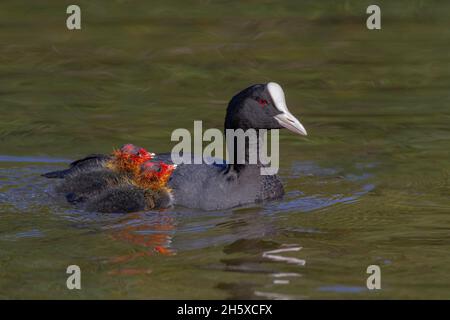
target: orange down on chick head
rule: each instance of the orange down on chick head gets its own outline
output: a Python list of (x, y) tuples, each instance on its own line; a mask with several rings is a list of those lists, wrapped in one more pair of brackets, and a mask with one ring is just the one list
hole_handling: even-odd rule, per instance
[(176, 165), (172, 165), (159, 161), (151, 161), (155, 155), (154, 153), (149, 153), (146, 149), (130, 144), (126, 144), (119, 149), (114, 151), (112, 160), (106, 165), (111, 169), (128, 174), (134, 183), (145, 189), (159, 190), (165, 188), (168, 181)]
[(150, 160), (154, 157), (154, 153), (149, 153), (146, 149), (135, 146), (131, 144), (126, 144), (119, 149), (113, 151), (113, 158), (109, 165), (110, 168), (117, 170), (121, 172), (131, 173), (133, 175), (138, 175), (140, 171), (141, 165), (145, 162)]
[(141, 173), (139, 176), (138, 183), (144, 187), (150, 189), (157, 190), (165, 187), (172, 173), (176, 167), (176, 165), (172, 165), (161, 162), (146, 161), (146, 162), (142, 164), (141, 169)]

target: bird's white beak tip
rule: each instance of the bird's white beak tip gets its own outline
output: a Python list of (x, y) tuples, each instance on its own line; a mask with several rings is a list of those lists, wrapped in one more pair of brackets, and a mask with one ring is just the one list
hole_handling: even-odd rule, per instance
[(287, 112), (275, 116), (275, 118), (281, 126), (282, 126), (295, 133), (305, 136), (307, 136), (307, 132), (306, 130), (297, 118), (294, 117), (290, 112), (286, 111)]

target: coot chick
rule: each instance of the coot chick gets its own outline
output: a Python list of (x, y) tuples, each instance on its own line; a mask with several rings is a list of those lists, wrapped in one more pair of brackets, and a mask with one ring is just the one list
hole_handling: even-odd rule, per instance
[(64, 194), (68, 201), (90, 211), (103, 212), (132, 212), (171, 207), (173, 200), (171, 190), (167, 186), (167, 182), (175, 166), (152, 161), (154, 154), (149, 153), (144, 149), (128, 144), (116, 151), (112, 155), (90, 156), (72, 163), (70, 168), (66, 170), (47, 173), (45, 177), (61, 177), (65, 179), (55, 188), (58, 192)]

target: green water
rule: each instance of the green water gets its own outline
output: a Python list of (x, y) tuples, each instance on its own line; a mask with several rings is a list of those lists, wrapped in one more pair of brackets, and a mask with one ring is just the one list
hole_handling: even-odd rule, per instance
[[(370, 31), (365, 28), (366, 8), (372, 1), (248, 1), (244, 3), (221, 1), (77, 1), (82, 10), (82, 31), (68, 31), (65, 26), (67, 1), (2, 1), (0, 5), (0, 216), (0, 298), (201, 298), (257, 298), (261, 299), (362, 298), (450, 298), (450, 199), (449, 195), (450, 157), (450, 3), (442, 1), (377, 1), (382, 10), (382, 31)], [(216, 213), (176, 208), (167, 211), (119, 215), (104, 215), (77, 211), (52, 193), (54, 181), (44, 180), (39, 174), (65, 165), (64, 159), (73, 159), (94, 152), (107, 152), (124, 143), (135, 143), (155, 152), (171, 151), (170, 133), (176, 128), (193, 128), (193, 120), (203, 120), (204, 128), (222, 127), (227, 100), (236, 92), (253, 83), (277, 81), (283, 86), (291, 112), (299, 117), (309, 134), (305, 139), (285, 131), (281, 132), (281, 176), (288, 192), (283, 200)], [(82, 291), (66, 289), (66, 267), (75, 263), (82, 269)], [(381, 290), (369, 291), (366, 287), (366, 268), (373, 263), (381, 268)], [(262, 255), (267, 251), (293, 247), (301, 249), (279, 255), (304, 260), (304, 265), (275, 261)]]

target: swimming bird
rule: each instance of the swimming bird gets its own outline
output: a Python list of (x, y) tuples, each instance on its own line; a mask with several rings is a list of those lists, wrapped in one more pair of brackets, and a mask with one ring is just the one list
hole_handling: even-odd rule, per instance
[[(285, 192), (278, 175), (261, 175), (261, 168), (266, 166), (260, 162), (249, 163), (250, 146), (246, 142), (243, 163), (239, 163), (236, 157), (237, 153), (235, 149), (233, 162), (226, 164), (179, 164), (175, 171), (169, 154), (154, 155), (148, 154), (146, 150), (132, 145), (126, 145), (113, 155), (94, 154), (73, 162), (68, 169), (44, 174), (46, 178), (63, 178), (64, 182), (59, 188), (70, 202), (86, 203), (85, 206), (88, 210), (104, 212), (127, 212), (167, 207), (174, 205), (206, 210), (215, 210), (224, 209), (281, 198)], [(287, 108), (284, 92), (280, 85), (274, 82), (264, 84), (255, 84), (239, 92), (230, 100), (226, 112), (224, 129), (241, 130), (256, 129), (279, 129), (284, 128), (301, 135), (307, 135), (306, 130), (297, 118)], [(133, 164), (131, 169), (123, 165), (117, 165), (118, 155), (133, 157), (138, 164)], [(157, 185), (150, 188), (144, 183), (145, 169), (157, 181)], [(156, 174), (162, 170), (165, 178), (159, 181)], [(264, 138), (258, 136), (259, 141)]]
[(50, 178), (60, 177), (64, 178), (63, 182), (56, 187), (57, 192), (65, 195), (68, 201), (90, 211), (105, 212), (132, 212), (171, 207), (173, 200), (171, 190), (167, 186), (167, 182), (176, 165), (153, 161), (154, 155), (143, 148), (128, 144), (115, 151), (110, 155), (92, 155), (72, 163), (70, 168), (66, 170), (51, 172), (43, 175)]

